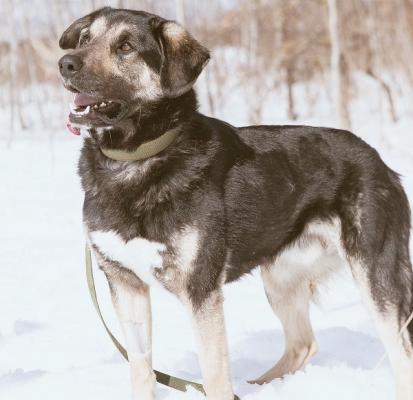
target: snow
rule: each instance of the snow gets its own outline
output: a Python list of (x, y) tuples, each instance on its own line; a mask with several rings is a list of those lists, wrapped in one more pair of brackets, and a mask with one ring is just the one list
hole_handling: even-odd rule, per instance
[[(0, 142), (0, 177), (3, 189), (0, 198), (1, 220), (0, 240), (1, 278), (0, 303), (0, 398), (9, 400), (32, 399), (99, 399), (128, 398), (130, 394), (128, 367), (111, 343), (99, 321), (89, 297), (85, 278), (83, 252), (84, 241), (81, 220), (82, 194), (75, 168), (82, 139), (66, 134), (63, 129), (54, 132), (46, 141), (37, 131), (36, 140), (14, 138), (10, 146), (4, 141)], [(296, 399), (342, 400), (353, 399), (394, 400), (394, 382), (387, 359), (377, 370), (374, 369), (384, 350), (369, 316), (361, 303), (348, 271), (344, 270), (322, 289), (316, 305), (312, 307), (311, 316), (320, 351), (304, 370), (265, 386), (248, 385), (245, 381), (255, 378), (273, 365), (282, 354), (284, 340), (281, 326), (268, 305), (258, 273), (245, 277), (225, 289), (225, 307), (234, 389), (243, 400)], [(152, 290), (154, 326), (154, 365), (157, 369), (199, 382), (201, 377), (190, 323), (180, 302), (165, 291), (156, 288)], [(395, 125), (383, 115), (376, 100), (380, 96), (372, 96), (368, 106), (356, 104), (353, 130), (378, 149), (386, 162), (405, 177), (403, 181), (411, 200), (413, 195), (412, 120), (407, 116)], [(102, 273), (96, 272), (98, 294), (106, 320), (116, 335), (121, 338), (119, 327), (111, 305), (108, 289)], [(203, 399), (202, 395), (191, 389), (186, 394), (158, 385), (158, 400)], [(320, 113), (314, 118), (299, 104), (303, 116), (298, 123), (332, 125), (328, 106), (320, 106)], [(229, 106), (222, 112), (231, 123), (245, 123), (243, 108), (234, 108), (229, 97)], [(272, 117), (269, 109), (262, 114), (265, 122), (286, 122), (282, 111), (274, 107)], [(233, 93), (232, 101), (239, 101), (240, 93)]]

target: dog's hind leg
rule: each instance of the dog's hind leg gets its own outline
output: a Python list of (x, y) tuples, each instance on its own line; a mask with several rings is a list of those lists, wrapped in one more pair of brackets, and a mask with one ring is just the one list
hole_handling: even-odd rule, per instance
[[(397, 400), (413, 400), (413, 357), (412, 336), (413, 332), (412, 327), (413, 323), (410, 323), (407, 329), (400, 333), (413, 310), (411, 308), (411, 289), (413, 281), (411, 272), (406, 275), (407, 269), (403, 274), (406, 276), (400, 277), (397, 287), (393, 278), (389, 279), (381, 289), (375, 285), (379, 282), (373, 283), (371, 279), (374, 276), (369, 274), (369, 269), (365, 263), (354, 260), (350, 263), (352, 269), (353, 275), (360, 289), (362, 296), (364, 302), (372, 314), (375, 323), (388, 355), (393, 370), (396, 378)], [(383, 294), (377, 293), (383, 289)], [(399, 274), (395, 269), (394, 274)], [(385, 291), (388, 292), (383, 296)]]
[[(293, 286), (279, 282), (276, 277), (277, 272), (272, 267), (262, 267), (261, 272), (267, 297), (274, 312), (279, 318), (282, 323), (285, 336), (285, 350), (284, 354), (277, 364), (259, 378), (250, 382), (261, 384), (268, 383), (274, 379), (296, 371), (305, 365), (316, 352), (317, 347), (309, 317), (309, 306), (313, 293), (311, 281), (304, 279), (300, 281), (298, 278)], [(284, 269), (290, 266), (283, 266)]]
[(409, 252), (410, 215), (406, 197), (398, 182), (393, 179), (392, 186), (379, 188), (370, 193), (365, 194), (366, 201), (360, 201), (355, 212), (347, 205), (343, 207), (342, 226), (342, 239), (343, 247), (350, 265), (353, 276), (360, 289), (363, 301), (369, 309), (376, 324), (377, 329), (386, 349), (396, 380), (397, 400), (413, 400), (413, 322), (405, 326), (413, 310), (413, 275)]
[[(375, 323), (388, 355), (396, 380), (397, 400), (413, 400), (413, 349), (412, 345), (413, 331), (413, 322), (401, 332), (412, 311), (412, 292), (413, 282), (410, 264), (403, 266), (399, 265), (395, 268), (391, 268), (378, 262), (368, 267), (366, 263), (353, 259), (350, 263), (355, 280), (359, 287), (364, 302), (372, 314)], [(377, 274), (383, 273), (382, 267), (393, 271), (394, 275), (379, 283)]]

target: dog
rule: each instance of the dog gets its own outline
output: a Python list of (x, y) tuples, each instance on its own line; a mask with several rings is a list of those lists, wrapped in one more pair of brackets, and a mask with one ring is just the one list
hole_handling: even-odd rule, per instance
[(75, 21), (60, 37), (60, 48), (70, 50), (58, 63), (64, 86), (75, 94), (68, 127), (74, 134), (86, 134), (79, 162), (79, 172), (85, 196), (83, 214), (88, 241), (108, 281), (114, 305), (122, 327), (129, 359), (134, 400), (153, 400), (155, 383), (151, 357), (151, 320), (150, 287), (156, 284), (180, 298), (190, 315), (196, 337), (204, 386), (208, 400), (232, 400), (234, 396), (231, 382), (223, 310), (223, 284), (234, 281), (256, 268), (260, 268), (266, 294), (274, 312), (282, 322), (286, 340), (285, 354), (274, 366), (253, 382), (263, 384), (302, 368), (318, 350), (309, 318), (309, 305), (320, 284), (342, 265), (348, 266), (376, 323), (396, 376), (397, 400), (413, 400), (413, 324), (402, 330), (412, 310), (412, 271), (409, 253), (410, 209), (398, 175), (385, 165), (376, 151), (354, 134), (343, 130), (305, 126), (249, 126), (239, 128), (199, 113), (193, 85), (210, 58), (210, 52), (179, 24), (146, 12), (103, 8)]

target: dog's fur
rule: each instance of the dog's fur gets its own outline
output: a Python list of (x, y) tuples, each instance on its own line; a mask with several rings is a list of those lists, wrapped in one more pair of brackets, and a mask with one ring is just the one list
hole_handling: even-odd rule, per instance
[[(260, 266), (267, 296), (274, 311), (283, 324), (286, 337), (286, 352), (277, 364), (254, 382), (265, 383), (301, 368), (317, 350), (308, 314), (309, 303), (320, 283), (343, 263), (348, 265), (378, 326), (397, 378), (397, 400), (413, 400), (413, 327), (411, 323), (399, 341), (397, 334), (412, 310), (412, 272), (408, 249), (410, 225), (409, 206), (397, 174), (385, 165), (375, 150), (350, 132), (334, 129), (299, 126), (253, 126), (236, 128), (222, 121), (199, 114), (193, 84), (210, 57), (208, 51), (178, 24), (144, 12), (104, 8), (74, 22), (62, 35), (60, 47), (73, 49), (69, 54), (82, 60), (82, 68), (74, 73), (62, 73), (66, 88), (94, 96), (98, 100), (114, 99), (121, 110), (115, 117), (102, 115), (71, 117), (72, 122), (87, 132), (79, 164), (79, 170), (85, 195), (84, 220), (89, 240), (101, 267), (108, 279), (116, 309), (123, 328), (131, 366), (132, 385), (135, 399), (152, 400), (155, 381), (151, 363), (151, 320), (149, 285), (160, 285), (180, 298), (190, 313), (198, 341), (203, 380), (209, 400), (228, 400), (233, 398), (228, 361), (222, 302), (222, 286)], [(159, 154), (143, 161), (121, 162), (105, 158), (100, 147), (131, 150), (175, 127), (180, 133), (175, 142)], [(129, 45), (120, 47), (126, 39)]]

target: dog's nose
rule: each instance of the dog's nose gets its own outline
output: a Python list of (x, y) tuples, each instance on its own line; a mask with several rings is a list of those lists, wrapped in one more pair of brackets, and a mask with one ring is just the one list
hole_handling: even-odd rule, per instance
[(82, 68), (83, 64), (82, 60), (79, 56), (73, 55), (65, 55), (60, 59), (58, 63), (59, 65), (59, 69), (61, 74), (64, 78), (68, 78), (72, 76)]

